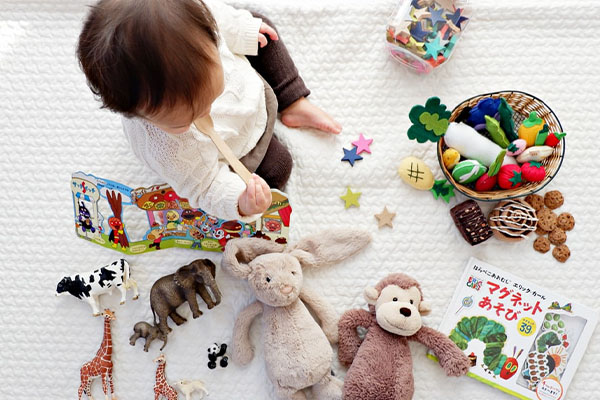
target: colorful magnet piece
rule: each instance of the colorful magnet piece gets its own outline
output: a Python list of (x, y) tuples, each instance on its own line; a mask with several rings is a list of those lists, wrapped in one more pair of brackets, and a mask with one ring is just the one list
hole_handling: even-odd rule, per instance
[(444, 19), (443, 15), (445, 11), (444, 9), (437, 9), (437, 11), (434, 7), (430, 7), (428, 8), (430, 15), (429, 19), (431, 20), (432, 24), (434, 27), (440, 22), (446, 22), (445, 17)]
[(347, 191), (345, 195), (340, 196), (341, 199), (344, 200), (345, 204), (345, 209), (347, 209), (351, 207), (352, 206), (359, 207), (360, 205), (358, 199), (361, 196), (362, 192), (352, 192), (350, 188), (351, 187), (347, 187)]
[(352, 142), (352, 145), (356, 146), (356, 152), (357, 154), (361, 154), (362, 152), (366, 152), (370, 154), (371, 154), (370, 146), (373, 141), (373, 139), (369, 139), (365, 138), (363, 134), (361, 133), (358, 140)]
[(445, 179), (440, 180), (435, 180), (434, 186), (430, 189), (435, 199), (441, 198), (447, 203), (449, 203), (450, 198), (455, 196), (454, 187)]
[(451, 112), (447, 110), (445, 105), (441, 103), (440, 99), (436, 97), (431, 97), (426, 101), (425, 106), (419, 105), (413, 106), (409, 114), (409, 118), (413, 124), (409, 129), (407, 133), (409, 139), (416, 140), (420, 143), (425, 143), (426, 141), (437, 142), (447, 129)]
[(395, 218), (396, 214), (391, 212), (387, 209), (387, 206), (385, 206), (382, 212), (374, 215), (377, 220), (378, 224), (378, 228), (380, 229), (383, 227), (388, 226), (391, 228), (393, 228), (392, 220)]
[(402, 160), (398, 168), (398, 174), (404, 182), (418, 190), (427, 190), (431, 189), (434, 183), (433, 175), (429, 167), (421, 160), (415, 157), (410, 156)]
[(527, 147), (527, 142), (523, 139), (517, 139), (512, 142), (507, 148), (507, 153), (505, 153), (509, 156), (516, 156), (521, 154)]
[(436, 61), (439, 53), (444, 50), (444, 46), (442, 46), (440, 42), (441, 38), (440, 38), (439, 34), (432, 40), (425, 44), (426, 53), (425, 54), (425, 58), (434, 58)]
[(448, 148), (443, 152), (442, 157), (443, 162), (445, 167), (449, 170), (450, 170), (456, 166), (460, 160), (461, 156), (459, 152), (455, 149), (451, 148)]
[(487, 171), (487, 167), (486, 167), (477, 160), (466, 160), (457, 164), (454, 168), (452, 172), (452, 176), (458, 183), (463, 184), (467, 184), (475, 181), (482, 175)]
[(357, 154), (357, 149), (358, 148), (354, 147), (353, 148), (349, 150), (345, 148), (343, 148), (344, 153), (344, 157), (340, 160), (343, 161), (347, 161), (352, 166), (354, 166), (355, 161), (364, 159), (363, 158), (363, 157)]

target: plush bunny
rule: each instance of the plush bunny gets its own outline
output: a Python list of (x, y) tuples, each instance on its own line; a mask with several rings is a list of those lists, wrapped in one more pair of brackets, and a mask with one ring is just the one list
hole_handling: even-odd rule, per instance
[[(234, 362), (243, 365), (248, 364), (255, 354), (249, 337), (250, 325), (255, 317), (263, 313), (263, 335), (267, 372), (279, 398), (300, 400), (307, 399), (302, 389), (311, 388), (316, 399), (342, 399), (342, 382), (331, 375), (333, 352), (330, 345), (338, 342), (337, 326), (338, 316), (324, 298), (303, 286), (302, 268), (315, 268), (338, 262), (350, 257), (365, 247), (370, 241), (370, 236), (367, 232), (356, 230), (337, 231), (333, 230), (301, 240), (295, 245), (284, 246), (264, 239), (252, 238), (235, 239), (228, 242), (223, 256), (222, 267), (228, 273), (240, 279), (247, 279), (256, 296), (256, 300), (248, 306), (239, 314), (234, 328), (232, 357)], [(309, 306), (320, 322), (320, 327), (312, 317), (304, 303)]]

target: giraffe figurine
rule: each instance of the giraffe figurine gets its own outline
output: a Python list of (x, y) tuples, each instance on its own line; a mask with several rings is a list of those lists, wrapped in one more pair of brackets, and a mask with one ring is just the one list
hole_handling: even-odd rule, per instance
[(155, 396), (154, 400), (159, 400), (162, 396), (168, 400), (177, 400), (178, 396), (176, 390), (171, 386), (167, 382), (165, 374), (166, 360), (164, 354), (161, 354), (153, 361), (158, 364), (156, 372), (156, 379), (154, 389)]
[(102, 385), (105, 396), (105, 400), (109, 399), (107, 388), (110, 385), (111, 400), (116, 400), (112, 376), (112, 350), (111, 327), (111, 321), (116, 319), (114, 312), (108, 309), (104, 309), (104, 331), (102, 343), (95, 357), (90, 361), (84, 364), (80, 370), (81, 378), (81, 384), (78, 391), (78, 398), (81, 400), (84, 391), (89, 400), (93, 400), (91, 389), (91, 385), (93, 380), (99, 376), (102, 380)]

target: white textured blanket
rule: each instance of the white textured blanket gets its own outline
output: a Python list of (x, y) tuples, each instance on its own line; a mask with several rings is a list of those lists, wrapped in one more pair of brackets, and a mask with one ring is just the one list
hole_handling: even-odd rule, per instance
[[(384, 50), (384, 25), (396, 2), (392, 0), (360, 1), (356, 0), (254, 1), (242, 4), (259, 9), (275, 21), (313, 95), (312, 99), (344, 123), (344, 132), (337, 138), (277, 126), (277, 132), (294, 154), (295, 168), (287, 189), (294, 206), (292, 238), (332, 227), (364, 226), (375, 238), (369, 250), (342, 265), (307, 274), (306, 284), (328, 296), (338, 312), (363, 305), (362, 289), (390, 272), (405, 271), (418, 279), (435, 310), (424, 322), (437, 328), (467, 259), (472, 255), (558, 291), (592, 307), (600, 308), (598, 259), (600, 176), (598, 171), (599, 68), (600, 3), (594, 0), (564, 1), (477, 0), (473, 2), (476, 14), (450, 63), (428, 77), (416, 76), (390, 59)], [(75, 237), (69, 185), (70, 174), (78, 169), (134, 186), (161, 181), (138, 164), (129, 150), (117, 116), (98, 108), (77, 65), (74, 48), (88, 0), (1, 0), (0, 5), (0, 181), (3, 189), (0, 193), (0, 386), (2, 399), (75, 399), (81, 365), (94, 356), (102, 337), (102, 319), (92, 317), (88, 306), (72, 298), (52, 296), (60, 276), (94, 268), (121, 256)], [(549, 186), (566, 194), (565, 207), (578, 221), (568, 240), (573, 255), (565, 265), (533, 251), (531, 242), (510, 245), (491, 240), (472, 249), (460, 236), (450, 220), (449, 206), (403, 184), (395, 173), (398, 162), (408, 154), (424, 158), (440, 178), (433, 145), (420, 145), (407, 139), (409, 107), (437, 94), (451, 108), (471, 95), (505, 89), (523, 90), (542, 98), (557, 113), (567, 133), (566, 159), (557, 178)], [(166, 350), (168, 379), (203, 379), (214, 400), (274, 398), (265, 370), (259, 323), (252, 330), (257, 356), (247, 368), (207, 369), (207, 347), (214, 342), (229, 342), (236, 314), (252, 300), (245, 283), (233, 280), (219, 271), (217, 278), (225, 299), (220, 306), (174, 330)], [(147, 353), (127, 343), (134, 322), (151, 319), (148, 294), (153, 281), (195, 258), (205, 256), (218, 262), (221, 256), (177, 249), (128, 259), (142, 294), (140, 300), (119, 307), (117, 293), (101, 300), (117, 312), (113, 326), (115, 386), (119, 400), (152, 398), (157, 344)], [(509, 396), (468, 378), (448, 379), (439, 366), (425, 358), (425, 348), (414, 345), (415, 399), (500, 399)], [(569, 399), (596, 399), (600, 390), (600, 334), (595, 334), (569, 391)], [(361, 131), (373, 139), (372, 152), (352, 168), (340, 161), (343, 146), (348, 147)], [(393, 229), (378, 230), (373, 216), (386, 206), (397, 214)], [(339, 197), (348, 185), (361, 192), (360, 208), (345, 210)], [(104, 398), (98, 381), (94, 386), (95, 398)], [(344, 374), (336, 362), (335, 372)]]

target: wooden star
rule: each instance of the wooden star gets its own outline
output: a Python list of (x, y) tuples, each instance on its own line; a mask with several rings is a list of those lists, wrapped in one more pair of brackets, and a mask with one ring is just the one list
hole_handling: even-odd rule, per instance
[(360, 192), (352, 192), (350, 188), (351, 187), (347, 187), (347, 191), (345, 195), (339, 197), (345, 201), (345, 208), (347, 209), (351, 207), (352, 206), (359, 207), (360, 205), (358, 199), (362, 193)]
[(413, 9), (412, 14), (413, 21), (419, 21), (425, 18), (427, 18), (431, 17), (431, 14), (428, 9), (424, 8), (420, 9)]
[(380, 214), (375, 214), (375, 218), (377, 219), (378, 223), (378, 228), (380, 229), (383, 227), (388, 226), (391, 228), (393, 228), (392, 220), (396, 217), (396, 213), (389, 212), (386, 205), (383, 210)]

